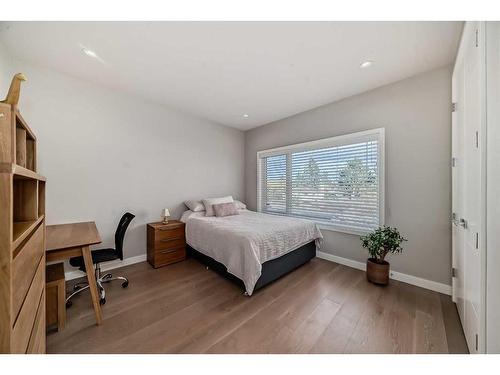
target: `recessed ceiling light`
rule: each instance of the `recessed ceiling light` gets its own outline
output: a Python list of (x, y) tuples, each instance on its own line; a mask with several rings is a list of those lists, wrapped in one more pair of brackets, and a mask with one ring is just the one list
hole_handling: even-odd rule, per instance
[(245, 118), (249, 118), (249, 115), (247, 114), (243, 114), (244, 119)]
[(371, 61), (367, 60), (360, 64), (360, 68), (367, 68), (373, 65), (373, 61)]
[(93, 51), (85, 47), (82, 47), (82, 52), (84, 53), (88, 56), (94, 58), (98, 58), (98, 55)]
[(79, 42), (79, 46), (82, 52), (89, 57), (90, 57), (96, 60), (105, 65), (108, 65), (96, 52), (88, 48), (84, 45), (80, 43)]

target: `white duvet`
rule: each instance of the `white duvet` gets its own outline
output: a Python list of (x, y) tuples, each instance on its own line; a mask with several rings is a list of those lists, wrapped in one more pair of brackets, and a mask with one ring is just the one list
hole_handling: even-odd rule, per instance
[(238, 215), (223, 217), (205, 217), (203, 212), (186, 211), (180, 219), (186, 223), (186, 242), (193, 248), (225, 265), (228, 272), (243, 280), (248, 295), (252, 294), (256, 283), (261, 274), (262, 264), (267, 261), (277, 258), (296, 249), (309, 242), (315, 240), (318, 248), (322, 239), (322, 235), (318, 227), (314, 222), (307, 220), (259, 213), (247, 210), (240, 210)]

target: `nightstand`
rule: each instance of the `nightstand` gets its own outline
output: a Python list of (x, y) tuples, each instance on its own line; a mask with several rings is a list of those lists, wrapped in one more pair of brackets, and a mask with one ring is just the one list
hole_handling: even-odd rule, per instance
[(166, 225), (161, 222), (151, 223), (147, 224), (147, 261), (155, 268), (161, 267), (170, 264), (185, 260), (186, 256), (185, 225), (183, 222), (176, 220), (170, 220)]

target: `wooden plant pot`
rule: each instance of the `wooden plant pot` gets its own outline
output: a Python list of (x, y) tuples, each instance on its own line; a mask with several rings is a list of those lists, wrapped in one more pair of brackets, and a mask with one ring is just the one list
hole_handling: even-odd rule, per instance
[(369, 258), (367, 261), (366, 273), (368, 281), (369, 281), (375, 284), (382, 285), (387, 285), (389, 281), (389, 275), (390, 265), (386, 260), (381, 263), (377, 262), (374, 258)]

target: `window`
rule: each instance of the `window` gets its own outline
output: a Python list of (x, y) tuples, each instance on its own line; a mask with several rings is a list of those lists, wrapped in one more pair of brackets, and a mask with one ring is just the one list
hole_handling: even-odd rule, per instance
[(384, 128), (362, 132), (258, 152), (258, 211), (266, 213), (306, 218), (321, 223), (323, 228), (358, 234), (362, 234), (383, 224), (384, 216)]

